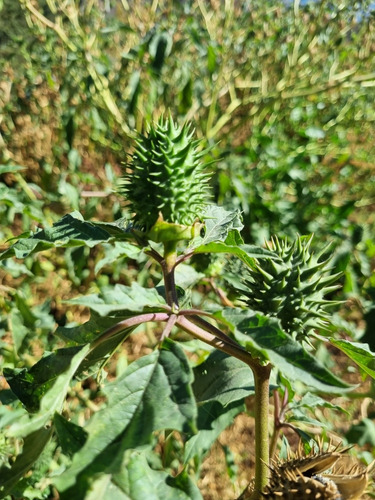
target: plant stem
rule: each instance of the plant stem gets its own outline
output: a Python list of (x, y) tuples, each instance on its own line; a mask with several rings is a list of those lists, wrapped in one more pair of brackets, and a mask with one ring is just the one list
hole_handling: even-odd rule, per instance
[(139, 325), (147, 322), (168, 321), (170, 314), (168, 313), (161, 312), (157, 313), (147, 313), (125, 319), (112, 326), (103, 332), (96, 340), (92, 342), (91, 347), (91, 351), (99, 345), (108, 339), (130, 328), (134, 328)]
[(268, 429), (269, 409), (269, 386), (272, 364), (261, 365), (258, 360), (253, 358), (251, 354), (243, 349), (240, 345), (236, 345), (230, 338), (226, 339), (222, 331), (220, 336), (215, 330), (215, 335), (199, 326), (183, 316), (179, 316), (175, 323), (181, 328), (195, 337), (220, 350), (243, 361), (250, 367), (254, 374), (255, 392), (255, 479), (254, 490), (251, 496), (251, 500), (261, 500), (261, 494), (268, 482), (269, 466), (269, 433)]
[(268, 482), (269, 468), (269, 432), (268, 428), (269, 410), (269, 385), (271, 369), (271, 364), (264, 365), (257, 364), (254, 368), (254, 363), (252, 363), (252, 368), (254, 376), (255, 388), (255, 478), (254, 491), (249, 499), (254, 500), (260, 500), (262, 497), (261, 493), (264, 489)]
[(251, 354), (241, 347), (239, 344), (237, 345), (221, 331), (221, 336), (212, 333), (202, 328), (185, 317), (179, 315), (176, 322), (176, 325), (196, 338), (222, 351), (231, 356), (233, 356), (242, 361), (252, 368), (258, 365), (258, 361), (253, 358)]
[(284, 416), (288, 405), (288, 391), (286, 387), (285, 390), (282, 403), (280, 403), (280, 399), (278, 390), (274, 390), (274, 428), (271, 440), (270, 449), (270, 458), (272, 459), (276, 453), (276, 449), (278, 440), (280, 436), (281, 431), (283, 427), (290, 427), (294, 430), (296, 430), (295, 427), (290, 424), (283, 421)]
[(162, 262), (160, 262), (162, 268), (164, 280), (165, 291), (167, 304), (174, 310), (178, 310), (178, 300), (175, 282), (174, 269), (175, 271), (177, 257), (176, 242), (172, 241), (173, 242), (164, 242), (164, 258)]
[(279, 394), (277, 390), (275, 390), (274, 393), (274, 427), (270, 445), (270, 456), (271, 460), (274, 457), (279, 436), (280, 436), (280, 432), (281, 428), (280, 423), (280, 401)]

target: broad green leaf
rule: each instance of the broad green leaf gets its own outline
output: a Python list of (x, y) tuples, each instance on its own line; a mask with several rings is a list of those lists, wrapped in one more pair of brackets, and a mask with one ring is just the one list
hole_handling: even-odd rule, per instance
[[(76, 373), (77, 378), (85, 378), (98, 372), (100, 368), (134, 330), (137, 326), (121, 329), (117, 332), (108, 335), (108, 329), (115, 327), (122, 320), (129, 317), (129, 315), (123, 317), (115, 316), (117, 317), (109, 316), (101, 317), (92, 310), (90, 320), (82, 325), (67, 327), (60, 327), (56, 330), (56, 334), (65, 341), (75, 345), (90, 343), (96, 343), (96, 346), (92, 348), (81, 364)], [(103, 341), (99, 340), (103, 334)]]
[(314, 426), (321, 427), (327, 427), (327, 422), (322, 422), (308, 414), (307, 414), (306, 410), (305, 410), (298, 409), (293, 412), (293, 415), (288, 415), (287, 421), (290, 422), (300, 422)]
[[(192, 479), (188, 473), (186, 469), (185, 469), (176, 476), (169, 476), (166, 481), (168, 485), (174, 487), (177, 491), (180, 490), (186, 494), (190, 500), (203, 500), (202, 496), (196, 484)], [(179, 492), (180, 496), (182, 494)]]
[(20, 239), (14, 244), (0, 255), (1, 260), (14, 256), (18, 258), (24, 258), (31, 254), (49, 249), (55, 247), (70, 247), (86, 245), (92, 247), (100, 243), (107, 242), (112, 239), (111, 233), (96, 224), (84, 221), (78, 212), (66, 215), (59, 221), (54, 224), (51, 228), (44, 229), (37, 232), (31, 236)]
[(100, 294), (93, 294), (72, 299), (65, 302), (74, 305), (81, 305), (86, 306), (92, 309), (102, 316), (121, 312), (123, 316), (127, 310), (131, 314), (143, 312), (146, 309), (150, 311), (152, 309), (160, 310), (160, 306), (165, 305), (165, 300), (158, 293), (156, 289), (147, 289), (142, 287), (134, 281), (131, 286), (117, 284), (113, 287), (103, 287)]
[(59, 496), (60, 500), (90, 500), (105, 499), (107, 498), (113, 500), (132, 500), (118, 485), (113, 482), (112, 474), (105, 474), (94, 480), (89, 488), (79, 487), (78, 488), (74, 487), (69, 490), (65, 491)]
[(59, 490), (64, 491), (76, 483), (88, 480), (93, 471), (105, 473), (107, 469), (116, 459), (117, 454), (127, 449), (131, 449), (146, 445), (155, 430), (166, 429), (173, 429), (185, 432), (195, 431), (196, 406), (191, 387), (192, 375), (188, 360), (180, 346), (167, 338), (160, 348), (132, 363), (116, 381), (108, 384), (103, 390), (108, 399), (107, 406), (95, 414), (84, 430), (89, 434), (86, 443), (74, 457), (72, 465), (62, 476), (56, 479), (56, 484)]
[(98, 261), (95, 267), (95, 272), (96, 274), (104, 267), (115, 262), (124, 257), (128, 257), (132, 259), (137, 259), (142, 251), (142, 249), (128, 242), (115, 241), (114, 245), (108, 244), (103, 244), (104, 255), (105, 255), (102, 259)]
[(194, 368), (194, 376), (193, 391), (198, 402), (216, 401), (225, 406), (231, 403), (242, 399), (250, 395), (254, 394), (254, 379), (251, 369), (243, 362), (218, 350), (212, 352), (204, 362)]
[(242, 237), (237, 229), (236, 229), (229, 231), (227, 238), (225, 239), (225, 243), (230, 246), (239, 246), (244, 244), (243, 238)]
[(39, 409), (41, 399), (54, 384), (59, 375), (64, 373), (68, 370), (75, 355), (79, 354), (82, 349), (81, 347), (67, 347), (59, 350), (42, 358), (34, 365), (29, 369), (14, 370), (6, 368), (4, 370), (4, 374), (12, 390), (28, 410), (30, 412), (36, 413)]
[(98, 338), (104, 331), (113, 326), (123, 319), (124, 319), (130, 315), (126, 315), (122, 317), (118, 316), (106, 316), (102, 317), (93, 310), (90, 313), (90, 319), (81, 325), (61, 326), (57, 328), (55, 333), (66, 342), (76, 345), (90, 343), (98, 339)]
[(236, 339), (246, 350), (262, 360), (271, 362), (288, 380), (297, 380), (309, 386), (324, 392), (340, 393), (354, 388), (335, 376), (331, 371), (326, 368), (311, 354), (306, 351), (302, 345), (282, 330), (278, 321), (255, 312), (231, 308), (225, 308), (222, 313), (224, 318), (231, 326)]
[(245, 411), (245, 406), (242, 400), (236, 401), (224, 407), (223, 405), (214, 400), (208, 401), (198, 406), (198, 433), (190, 438), (186, 443), (184, 458), (186, 464), (195, 457), (201, 460), (211, 447), (223, 430), (233, 423), (235, 417), (241, 412)]
[(194, 254), (203, 253), (226, 253), (237, 257), (246, 264), (250, 268), (254, 267), (254, 259), (260, 259), (264, 258), (279, 259), (273, 252), (254, 245), (243, 245), (237, 246), (229, 245), (225, 242), (213, 242), (206, 245), (200, 246), (194, 249)]
[(26, 436), (40, 429), (48, 423), (56, 412), (61, 412), (64, 401), (72, 379), (75, 373), (88, 352), (90, 346), (86, 346), (69, 348), (59, 350), (54, 354), (42, 359), (28, 371), (12, 372), (8, 371), (8, 376), (12, 377), (8, 381), (12, 389), (26, 406), (30, 406), (33, 411), (38, 411), (35, 415), (27, 416), (27, 415), (18, 422), (12, 425), (8, 432), (12, 436)]
[(297, 401), (292, 401), (288, 406), (288, 410), (293, 410), (301, 408), (307, 408), (312, 411), (314, 411), (316, 407), (329, 408), (329, 409), (338, 410), (347, 413), (349, 413), (341, 406), (333, 404), (314, 394), (307, 392), (301, 399)]
[(113, 477), (122, 490), (126, 492), (132, 500), (189, 500), (202, 500), (202, 497), (197, 487), (185, 471), (174, 477), (169, 476), (166, 472), (153, 470), (149, 465), (147, 461), (146, 454), (138, 451), (133, 451), (127, 456), (123, 466), (123, 471)]
[(195, 238), (192, 243), (193, 248), (199, 247), (203, 245), (207, 245), (212, 242), (224, 242), (231, 230), (236, 230), (240, 231), (243, 227), (238, 211), (228, 211), (221, 207), (215, 205), (211, 205), (206, 210), (202, 218), (205, 223), (205, 232), (204, 236)]
[(132, 451), (127, 454), (122, 466), (122, 471), (117, 474), (108, 474), (102, 475), (91, 484), (89, 490), (82, 488), (81, 484), (64, 492), (60, 496), (60, 500), (95, 500), (99, 499), (124, 500), (202, 500), (202, 497), (197, 487), (187, 473), (183, 471), (176, 477), (171, 477), (166, 472), (152, 469), (148, 463), (146, 453), (139, 451)]
[(375, 354), (370, 349), (368, 344), (353, 342), (346, 340), (341, 340), (330, 338), (331, 345), (332, 344), (343, 352), (362, 369), (365, 373), (369, 375), (373, 378), (375, 378)]
[(32, 466), (42, 453), (52, 434), (52, 428), (47, 429), (42, 427), (26, 436), (23, 442), (22, 452), (17, 457), (10, 469), (6, 467), (0, 468), (0, 498), (3, 498), (10, 494), (12, 489), (23, 476)]
[(107, 232), (112, 236), (116, 237), (116, 240), (121, 239), (133, 239), (132, 233), (129, 230), (130, 226), (128, 218), (121, 218), (111, 222), (91, 221), (90, 223), (95, 227), (103, 230)]
[(67, 420), (62, 416), (58, 413), (55, 413), (53, 420), (55, 431), (57, 435), (58, 441), (64, 454), (71, 456), (75, 454), (78, 450), (82, 448), (87, 438), (87, 434), (85, 430), (80, 426), (72, 422)]
[(100, 340), (100, 335), (99, 335), (97, 344), (92, 348), (79, 367), (76, 373), (76, 378), (81, 379), (97, 374), (110, 357), (116, 352), (119, 347), (134, 330), (137, 327), (132, 327), (120, 331), (114, 334), (107, 336), (105, 330), (103, 333), (103, 340)]
[(192, 266), (185, 264), (180, 264), (176, 267), (175, 276), (175, 284), (185, 290), (197, 284), (205, 275), (196, 271)]

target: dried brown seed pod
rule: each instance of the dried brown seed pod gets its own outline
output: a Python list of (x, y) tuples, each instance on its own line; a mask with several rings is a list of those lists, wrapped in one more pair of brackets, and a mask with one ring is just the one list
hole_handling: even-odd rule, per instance
[[(321, 451), (302, 457), (302, 448), (300, 447), (295, 456), (290, 455), (287, 460), (273, 465), (271, 469), (270, 482), (263, 493), (263, 497), (269, 500), (353, 500), (361, 499), (368, 483), (369, 473), (373, 466), (363, 467), (345, 454), (349, 448), (338, 450), (337, 447), (330, 451)], [(322, 444), (319, 449), (322, 450)]]

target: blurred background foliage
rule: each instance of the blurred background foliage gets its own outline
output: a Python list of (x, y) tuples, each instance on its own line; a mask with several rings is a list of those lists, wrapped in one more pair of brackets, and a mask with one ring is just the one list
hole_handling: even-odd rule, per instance
[[(197, 136), (206, 140), (216, 161), (212, 166), (214, 198), (220, 205), (241, 210), (245, 227), (243, 235), (246, 242), (261, 244), (275, 234), (280, 237), (314, 232), (317, 246), (333, 241), (335, 271), (344, 271), (339, 297), (345, 301), (339, 321), (346, 335), (366, 340), (375, 351), (373, 332), (375, 321), (375, 162), (375, 10), (367, 0), (316, 1), (226, 0), (155, 0), (148, 2), (129, 0), (0, 0), (0, 238), (5, 248), (7, 239), (52, 223), (68, 212), (79, 210), (86, 219), (109, 221), (122, 217), (127, 203), (114, 193), (122, 165), (130, 151), (135, 130), (141, 131), (147, 122), (170, 112), (176, 121), (193, 121)], [(107, 249), (78, 249), (45, 253), (21, 262), (7, 260), (0, 271), (0, 359), (4, 365), (30, 365), (55, 343), (52, 326), (87, 319), (86, 309), (68, 310), (63, 301), (80, 293), (87, 293), (116, 279), (128, 284), (135, 275), (140, 282), (152, 278), (156, 284), (160, 276), (152, 268), (138, 274), (140, 263), (116, 249), (117, 261), (103, 266), (96, 277), (95, 267)], [(129, 259), (125, 269), (121, 259)]]

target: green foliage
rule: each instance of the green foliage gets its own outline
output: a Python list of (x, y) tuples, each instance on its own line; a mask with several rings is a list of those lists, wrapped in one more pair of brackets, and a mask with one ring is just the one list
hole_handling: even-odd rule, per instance
[(283, 374), (286, 379), (293, 381), (297, 380), (306, 385), (325, 392), (337, 392), (341, 393), (346, 389), (351, 389), (348, 385), (340, 379), (332, 374), (330, 370), (321, 365), (318, 360), (302, 346), (300, 342), (296, 341), (281, 328), (279, 322), (274, 319), (268, 319), (264, 316), (253, 311), (244, 311), (233, 308), (223, 309), (222, 316), (230, 324), (236, 339), (242, 345), (256, 358), (269, 361)]
[[(60, 446), (66, 463), (65, 472), (53, 478), (53, 483), (63, 497), (89, 498), (92, 491), (109, 491), (118, 488), (119, 498), (138, 494), (133, 483), (133, 466), (149, 472), (152, 489), (158, 484), (156, 496), (172, 491), (184, 498), (199, 498), (199, 494), (185, 472), (173, 479), (167, 473), (147, 465), (147, 455), (152, 449), (152, 438), (156, 431), (176, 430), (183, 434), (186, 442), (180, 465), (186, 468), (192, 461), (197, 468), (219, 435), (243, 409), (244, 398), (256, 392), (251, 370), (269, 361), (285, 379), (296, 380), (321, 392), (342, 393), (353, 388), (334, 375), (308, 352), (277, 320), (250, 310), (226, 308), (216, 315), (225, 321), (235, 340), (199, 320), (188, 321), (189, 312), (176, 317), (175, 324), (199, 339), (211, 342), (200, 332), (203, 327), (223, 341), (223, 350), (234, 349), (238, 359), (215, 351), (193, 370), (182, 348), (174, 341), (166, 339), (152, 353), (136, 359), (113, 381), (106, 384), (101, 391), (107, 403), (82, 427), (65, 419), (61, 413), (73, 377), (84, 379), (90, 373), (98, 372), (137, 325), (145, 321), (170, 321), (171, 307), (155, 289), (146, 289), (134, 282), (130, 287), (120, 284), (101, 286), (100, 292), (69, 300), (69, 304), (89, 307), (93, 313), (87, 324), (58, 328), (58, 335), (73, 345), (46, 355), (30, 368), (3, 370), (13, 392), (28, 411), (9, 428), (8, 435), (25, 438), (24, 451), (4, 475), (2, 482), (3, 493), (14, 492), (19, 479), (38, 459), (47, 441), (32, 453), (28, 452), (27, 443), (48, 424), (57, 428), (53, 443)], [(265, 250), (244, 244), (238, 232), (240, 226), (237, 213), (213, 208), (205, 213), (207, 224), (205, 234), (192, 241), (180, 255), (183, 259), (202, 252), (225, 253), (239, 258), (251, 271), (269, 277), (268, 268), (285, 277), (290, 271), (300, 284), (316, 275), (309, 288), (303, 288), (300, 297), (308, 297), (309, 293), (326, 286), (327, 260), (310, 256), (309, 249), (311, 239), (300, 239), (292, 246), (279, 241)], [(65, 216), (49, 230), (43, 230), (16, 243), (3, 253), (3, 257), (37, 254), (55, 247), (114, 245), (118, 252), (124, 233), (119, 224), (92, 224), (71, 216)], [(354, 354), (355, 345), (349, 342), (348, 353), (368, 374), (374, 358), (369, 349), (364, 362), (365, 348), (358, 345)], [(118, 255), (138, 255), (132, 245), (127, 244)], [(304, 309), (315, 311), (315, 303), (307, 301)], [(296, 421), (306, 421), (299, 416), (297, 406), (294, 411)], [(331, 340), (333, 344), (343, 348), (342, 341)], [(152, 256), (155, 249), (146, 249)], [(242, 362), (248, 358), (248, 366)]]
[[(267, 422), (278, 444), (278, 431), (295, 432), (309, 445), (313, 426), (329, 441), (330, 432), (347, 428), (348, 416), (339, 407), (356, 416), (365, 395), (373, 398), (374, 356), (373, 328), (374, 294), (373, 140), (374, 134), (374, 18), (370, 2), (226, 2), (156, 2), (152, 3), (0, 0), (0, 202), (0, 310), (0, 361), (4, 378), (0, 376), (0, 498), (110, 499), (239, 497), (238, 485), (250, 482), (249, 458), (235, 447), (251, 429), (217, 448), (224, 451), (232, 490), (223, 492), (213, 477), (209, 477), (210, 491), (197, 489), (203, 461), (225, 428), (249, 414), (258, 421), (256, 388), (260, 371), (272, 364), (271, 389), (284, 397), (278, 422)], [(374, 450), (371, 405), (367, 416), (345, 438), (367, 448), (358, 455), (369, 464)], [(179, 235), (175, 261), (167, 265), (162, 244)], [(125, 162), (126, 201), (115, 195)], [(151, 229), (162, 212), (164, 220), (145, 238), (136, 228)], [(250, 294), (247, 310), (232, 292), (233, 284), (242, 296)], [(228, 286), (227, 260), (239, 262)], [(330, 264), (323, 255), (328, 241), (332, 243)], [(173, 304), (170, 299), (173, 277), (177, 286)], [(337, 277), (342, 288), (334, 291), (332, 283)], [(194, 225), (185, 234), (179, 224)], [(336, 313), (327, 314), (327, 299)], [(351, 384), (363, 384), (360, 392)]]

